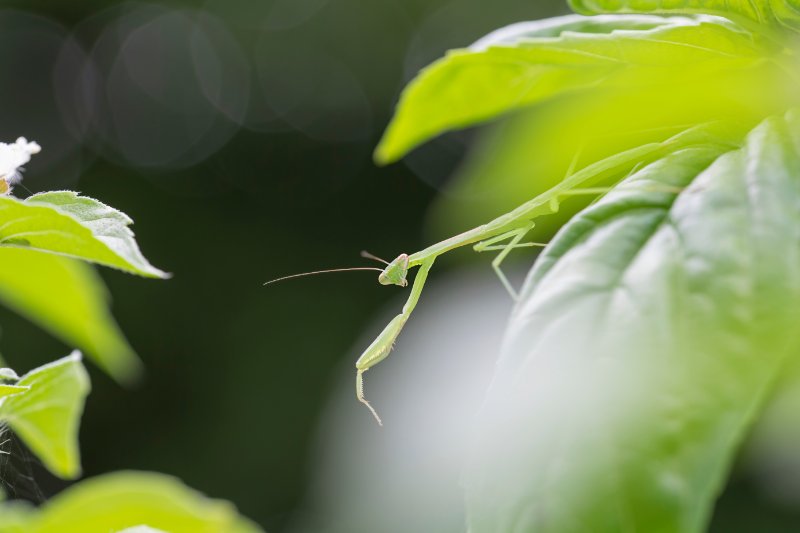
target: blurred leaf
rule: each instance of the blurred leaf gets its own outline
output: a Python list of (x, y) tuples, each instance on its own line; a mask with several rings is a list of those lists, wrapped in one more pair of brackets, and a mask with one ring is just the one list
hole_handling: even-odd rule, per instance
[[(384, 163), (394, 161), (417, 145), (444, 131), (464, 127), (574, 91), (602, 87), (623, 87), (629, 90), (639, 86), (648, 87), (661, 84), (698, 83), (702, 78), (715, 76), (725, 71), (754, 66), (761, 58), (752, 35), (726, 24), (694, 19), (679, 18), (649, 30), (602, 33), (576, 33), (566, 30), (556, 38), (531, 36), (535, 31), (525, 26), (515, 26), (516, 30), (496, 32), (494, 38), (481, 40), (472, 49), (452, 51), (445, 57), (424, 70), (404, 91), (395, 116), (376, 151), (376, 159)], [(576, 27), (574, 17), (558, 19), (567, 29)]]
[[(29, 533), (59, 533), (63, 532), (102, 533), (125, 530), (146, 524), (149, 528), (174, 533), (253, 533), (262, 531), (257, 525), (239, 515), (232, 504), (219, 500), (212, 500), (187, 487), (176, 478), (154, 473), (128, 471), (109, 474), (83, 481), (71, 487), (48, 502), (37, 511), (29, 514), (23, 529), (6, 528), (0, 519), (0, 533), (15, 533), (20, 530)], [(4, 516), (1, 506), (0, 517)]]
[(0, 302), (48, 330), (65, 342), (83, 350), (116, 379), (129, 382), (136, 378), (141, 372), (141, 364), (118, 328), (107, 308), (108, 296), (102, 282), (91, 267), (73, 259), (22, 248), (0, 247), (0, 263), (4, 264), (0, 272)]
[(569, 0), (570, 5), (576, 12), (585, 14), (616, 13), (695, 14), (707, 14), (723, 16), (734, 20), (760, 24), (769, 24), (782, 25), (796, 30), (800, 28), (800, 6), (793, 0), (676, 0), (669, 2), (646, 0)]
[(167, 274), (149, 264), (140, 252), (129, 226), (133, 221), (126, 215), (91, 198), (81, 197), (70, 191), (62, 191), (36, 194), (23, 201), (9, 196), (0, 197), (0, 245), (30, 248), (69, 256), (116, 268), (127, 272), (149, 277), (166, 278)]
[(35, 508), (27, 501), (16, 500), (7, 502), (0, 498), (0, 533), (26, 533), (29, 531), (28, 527), (35, 513)]
[(13, 430), (50, 471), (63, 478), (76, 478), (81, 472), (78, 442), (78, 430), (85, 398), (90, 388), (89, 379), (81, 363), (80, 352), (74, 352), (70, 356), (40, 367), (23, 376), (16, 385), (30, 387), (27, 392), (3, 398), (0, 404), (0, 419), (9, 425)]
[(0, 384), (0, 399), (29, 390), (29, 387), (25, 386), (21, 386), (6, 384)]
[(565, 226), (532, 270), (510, 324), (501, 358), (481, 421), (467, 483), (470, 532), (507, 531), (568, 532), (597, 531), (698, 532), (704, 528), (738, 446), (797, 345), (796, 325), (800, 316), (800, 136), (799, 114), (766, 120), (749, 135), (743, 147), (720, 155), (718, 148), (699, 146), (680, 150), (644, 168)]

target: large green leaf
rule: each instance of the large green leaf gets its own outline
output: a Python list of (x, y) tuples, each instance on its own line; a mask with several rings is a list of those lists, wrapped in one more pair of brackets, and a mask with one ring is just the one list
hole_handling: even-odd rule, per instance
[(116, 379), (129, 382), (135, 379), (141, 371), (141, 364), (118, 328), (107, 308), (108, 296), (104, 286), (92, 267), (72, 259), (25, 248), (0, 247), (0, 301), (7, 306), (48, 330), (68, 344), (80, 348)]
[(0, 196), (0, 246), (22, 247), (69, 256), (116, 268), (127, 272), (149, 277), (167, 277), (166, 273), (150, 265), (141, 253), (129, 227), (132, 221), (127, 215), (91, 198), (83, 197), (72, 191), (60, 191), (36, 194), (23, 201), (9, 196)]
[[(764, 56), (751, 35), (723, 22), (682, 18), (665, 20), (664, 24), (645, 30), (616, 30), (606, 33), (597, 31), (602, 21), (587, 29), (592, 33), (575, 33), (576, 21), (572, 16), (546, 23), (540, 37), (536, 28), (518, 25), (482, 40), (469, 50), (456, 50), (424, 70), (405, 90), (400, 100), (396, 114), (376, 151), (376, 158), (381, 162), (392, 162), (422, 142), (445, 131), (464, 127), (571, 92), (598, 87), (631, 89), (662, 85), (701, 84), (703, 79), (715, 79), (727, 72), (739, 70), (759, 64)], [(715, 96), (695, 93), (690, 98), (710, 98)], [(619, 22), (608, 20), (606, 31)]]
[(514, 314), (481, 421), (467, 483), (470, 530), (474, 533), (503, 531), (572, 532), (698, 532), (704, 528), (738, 446), (792, 352), (797, 353), (800, 304), (800, 115), (769, 119), (750, 133), (743, 147), (720, 155), (718, 148), (698, 146), (676, 152), (642, 170), (565, 226), (533, 269)]
[(81, 482), (55, 497), (38, 510), (29, 509), (25, 514), (16, 507), (15, 523), (4, 528), (4, 506), (0, 506), (0, 533), (61, 533), (65, 532), (96, 533), (116, 532), (144, 526), (157, 530), (172, 533), (254, 533), (262, 531), (257, 525), (239, 515), (233, 505), (224, 501), (210, 499), (188, 488), (175, 478), (159, 474), (127, 471), (106, 475)]
[(15, 384), (21, 387), (27, 387), (28, 391), (0, 399), (0, 421), (7, 423), (49, 470), (62, 478), (76, 478), (81, 472), (78, 442), (78, 430), (85, 399), (90, 389), (89, 380), (77, 351), (72, 355), (29, 372)]
[(800, 29), (800, 1), (796, 0), (569, 0), (571, 7), (577, 12), (585, 14), (612, 13), (700, 14), (708, 14), (724, 16), (739, 21), (747, 21), (765, 25), (781, 25), (794, 29)]

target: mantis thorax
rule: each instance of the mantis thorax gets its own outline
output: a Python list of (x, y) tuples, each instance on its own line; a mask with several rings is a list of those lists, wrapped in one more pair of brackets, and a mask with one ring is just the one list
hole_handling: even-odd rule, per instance
[(395, 285), (405, 287), (408, 285), (407, 276), (409, 265), (409, 256), (406, 254), (401, 254), (389, 264), (387, 266), (381, 273), (378, 279), (380, 284), (385, 285)]

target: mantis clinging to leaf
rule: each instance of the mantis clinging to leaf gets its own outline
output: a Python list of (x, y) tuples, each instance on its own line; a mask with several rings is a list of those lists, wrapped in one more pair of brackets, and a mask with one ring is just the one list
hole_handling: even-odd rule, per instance
[[(408, 285), (408, 274), (411, 269), (420, 267), (413, 281), (410, 295), (401, 312), (394, 317), (356, 361), (356, 395), (358, 400), (369, 408), (379, 425), (383, 423), (376, 411), (367, 400), (364, 393), (363, 374), (386, 358), (418, 302), (430, 270), (437, 257), (449, 251), (463, 246), (472, 245), (475, 251), (500, 251), (491, 264), (499, 278), (514, 299), (518, 296), (500, 267), (503, 261), (513, 249), (524, 247), (543, 247), (541, 243), (523, 242), (524, 237), (534, 228), (536, 218), (558, 212), (562, 198), (573, 195), (588, 194), (599, 195), (612, 189), (584, 187), (600, 182), (617, 182), (672, 152), (693, 147), (719, 147), (722, 151), (737, 145), (731, 136), (729, 123), (712, 122), (686, 129), (664, 141), (646, 144), (620, 153), (589, 165), (576, 172), (569, 172), (566, 178), (553, 188), (492, 221), (430, 246), (413, 254), (401, 254), (389, 263), (369, 254), (362, 255), (385, 262), (385, 268), (338, 269), (334, 270), (378, 270), (380, 284), (404, 287)], [(679, 189), (664, 187), (664, 191), (678, 194)], [(269, 283), (306, 274), (276, 279)], [(311, 274), (331, 271), (318, 271)]]

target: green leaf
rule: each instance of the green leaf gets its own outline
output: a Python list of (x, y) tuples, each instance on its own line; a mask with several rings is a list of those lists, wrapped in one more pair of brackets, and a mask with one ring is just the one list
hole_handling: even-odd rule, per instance
[(21, 378), (17, 385), (30, 388), (25, 392), (0, 399), (0, 420), (8, 424), (12, 429), (52, 473), (64, 478), (74, 478), (79, 476), (81, 471), (78, 442), (78, 430), (85, 399), (90, 389), (89, 379), (82, 364), (79, 351), (69, 356), (36, 369)]
[[(110, 474), (86, 480), (71, 487), (51, 500), (27, 518), (24, 531), (28, 533), (60, 533), (64, 532), (101, 533), (120, 531), (145, 525), (152, 529), (173, 533), (254, 533), (262, 531), (257, 525), (238, 514), (234, 506), (224, 501), (210, 499), (187, 487), (175, 478), (161, 474), (129, 471)], [(4, 529), (0, 518), (0, 533), (14, 533), (18, 530)], [(0, 505), (0, 517), (4, 508)]]
[(64, 255), (100, 264), (143, 276), (165, 278), (167, 274), (149, 264), (140, 252), (129, 226), (133, 221), (124, 214), (93, 199), (79, 196), (71, 190), (36, 194), (23, 201), (9, 196), (0, 196), (0, 246), (21, 247)]
[(528, 39), (539, 38), (557, 38), (566, 32), (589, 34), (607, 34), (619, 30), (648, 30), (687, 21), (682, 19), (648, 15), (639, 16), (631, 15), (620, 16), (616, 15), (602, 15), (590, 17), (578, 15), (567, 15), (547, 19), (515, 23), (492, 32), (473, 44), (470, 48), (474, 50), (480, 50), (495, 46), (513, 46)]
[(0, 384), (0, 399), (9, 396), (27, 391), (30, 387), (23, 386), (4, 384)]
[(134, 526), (132, 527), (126, 527), (125, 529), (121, 529), (118, 533), (169, 533), (161, 529), (154, 529), (148, 526)]
[[(558, 37), (538, 37), (536, 32), (520, 27), (513, 31), (496, 33), (494, 38), (479, 41), (472, 49), (454, 51), (424, 70), (403, 92), (395, 115), (376, 151), (376, 159), (383, 163), (394, 161), (422, 142), (445, 131), (468, 126), (565, 94), (590, 88), (624, 88), (630, 90), (662, 84), (701, 84), (703, 79), (714, 79), (726, 72), (752, 67), (762, 61), (762, 55), (752, 36), (728, 24), (681, 18), (647, 30), (616, 30), (609, 33), (588, 33), (560, 32)], [(575, 26), (575, 18), (560, 19), (564, 28)], [(609, 27), (618, 22), (608, 21)], [(712, 98), (713, 94), (699, 97)]]
[(749, 135), (743, 148), (724, 151), (703, 145), (677, 151), (646, 167), (566, 225), (533, 268), (511, 321), (493, 384), (478, 427), (475, 451), (466, 481), (470, 531), (605, 532), (633, 531), (690, 533), (704, 530), (737, 448), (797, 345), (800, 309), (800, 114), (766, 120)]
[(691, 14), (706, 14), (723, 16), (738, 21), (748, 21), (766, 25), (782, 25), (795, 30), (800, 29), (800, 4), (795, 0), (633, 0), (569, 0), (570, 5), (576, 12), (585, 14), (616, 13)]
[(32, 504), (26, 501), (17, 500), (5, 502), (0, 497), (0, 533), (27, 533), (30, 531), (29, 527), (36, 511)]
[(135, 526), (131, 527), (126, 527), (125, 529), (121, 529), (118, 533), (169, 533), (161, 529), (155, 529), (151, 527), (147, 526)]
[(108, 295), (101, 281), (91, 266), (69, 258), (22, 248), (0, 247), (0, 301), (5, 305), (36, 323), (70, 345), (80, 348), (105, 370), (121, 382), (133, 382), (141, 373), (141, 364), (123, 336), (107, 308)]

